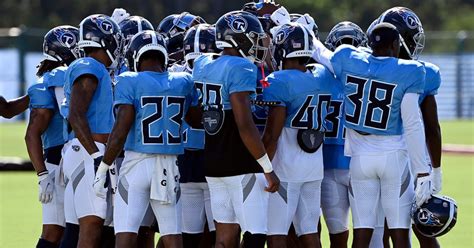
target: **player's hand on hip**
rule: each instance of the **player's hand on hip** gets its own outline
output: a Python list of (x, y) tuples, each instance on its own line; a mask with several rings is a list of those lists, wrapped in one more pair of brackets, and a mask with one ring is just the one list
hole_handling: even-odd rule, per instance
[(268, 184), (266, 188), (265, 186), (265, 191), (272, 193), (276, 192), (279, 189), (280, 181), (276, 174), (273, 171), (269, 173), (264, 173), (267, 183)]
[(108, 165), (101, 161), (102, 160), (102, 156), (95, 158), (94, 160), (95, 178), (93, 183), (93, 187), (95, 192), (98, 197), (105, 199), (107, 194), (108, 187), (107, 182), (107, 174), (109, 169)]
[(432, 177), (432, 192), (433, 194), (437, 194), (441, 191), (442, 187), (442, 172), (441, 167), (436, 167), (438, 168), (433, 168), (431, 175)]
[(431, 184), (431, 177), (429, 174), (425, 175), (421, 175), (419, 174), (416, 180), (415, 197), (415, 201), (417, 206), (419, 207), (429, 199), (431, 198), (432, 191)]
[(48, 170), (46, 170), (38, 174), (39, 183), (39, 201), (44, 204), (48, 203), (52, 200), (53, 196), (54, 186), (54, 173), (49, 174)]

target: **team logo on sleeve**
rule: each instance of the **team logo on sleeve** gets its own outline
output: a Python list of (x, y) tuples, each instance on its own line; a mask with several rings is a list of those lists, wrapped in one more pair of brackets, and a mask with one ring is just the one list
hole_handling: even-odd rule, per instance
[(236, 33), (242, 33), (246, 31), (247, 30), (248, 24), (247, 22), (243, 17), (234, 15), (230, 15), (226, 17), (226, 21), (227, 21), (229, 27)]
[(289, 26), (281, 29), (277, 32), (275, 36), (276, 42), (277, 44), (281, 44), (287, 39), (289, 35), (295, 28), (294, 26)]
[(114, 31), (114, 26), (112, 22), (104, 18), (99, 17), (97, 18), (92, 18), (92, 20), (103, 33), (108, 34), (112, 34)]
[(68, 30), (60, 29), (56, 29), (54, 32), (54, 34), (59, 42), (64, 46), (69, 48), (73, 47), (76, 43), (76, 37), (73, 33)]

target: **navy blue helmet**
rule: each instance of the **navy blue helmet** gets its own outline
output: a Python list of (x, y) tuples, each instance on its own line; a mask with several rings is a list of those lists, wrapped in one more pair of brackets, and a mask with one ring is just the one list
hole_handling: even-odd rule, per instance
[(187, 12), (184, 12), (180, 14), (173, 14), (166, 17), (161, 21), (157, 28), (157, 32), (159, 32), (166, 40), (167, 45), (167, 49), (170, 55), (174, 61), (179, 61), (184, 58), (183, 49), (183, 41), (185, 32), (192, 27), (198, 24), (206, 23), (204, 19), (199, 16), (194, 15)]
[(411, 10), (407, 8), (403, 7), (394, 7), (384, 12), (378, 19), (378, 23), (385, 22), (393, 24), (399, 32), (401, 37), (401, 41), (400, 58), (407, 59), (417, 59), (423, 50), (425, 43), (425, 36), (421, 21), (415, 13)]
[(124, 38), (124, 45), (123, 43), (124, 49), (125, 49), (128, 44), (129, 44), (132, 37), (136, 34), (142, 31), (147, 30), (154, 30), (153, 26), (148, 20), (143, 17), (139, 16), (130, 16), (125, 19), (119, 23), (119, 26), (121, 31)]
[(79, 39), (79, 29), (73, 26), (63, 25), (64, 26), (59, 26), (52, 29), (44, 36), (43, 49), (43, 53), (47, 60), (53, 61), (68, 65), (76, 59), (80, 57), (80, 52), (79, 48), (77, 44)]
[(264, 61), (268, 50), (264, 45), (264, 39), (267, 37), (258, 18), (250, 13), (243, 11), (233, 11), (222, 15), (216, 23), (216, 46), (221, 49), (228, 48), (235, 48), (240, 53), (242, 57), (249, 59), (250, 61), (260, 63)]
[(282, 25), (275, 33), (273, 38), (274, 50), (273, 56), (280, 70), (282, 69), (283, 61), (289, 58), (305, 58), (309, 60), (314, 50), (313, 38), (308, 29), (298, 23), (293, 23)]
[(126, 50), (125, 57), (127, 61), (128, 68), (132, 71), (138, 71), (138, 66), (140, 61), (140, 57), (145, 53), (149, 51), (156, 51), (160, 53), (163, 57), (164, 64), (163, 67), (166, 68), (168, 63), (168, 54), (166, 50), (166, 44), (164, 38), (157, 32), (153, 30), (147, 30), (138, 33), (134, 36), (132, 38), (129, 45)]
[(78, 45), (81, 49), (93, 47), (94, 48), (100, 48), (104, 49), (112, 62), (109, 68), (116, 68), (118, 64), (122, 51), (122, 47), (123, 37), (119, 27), (109, 16), (101, 14), (94, 14), (96, 15), (91, 15), (82, 20), (79, 26), (80, 33)]
[(325, 43), (329, 49), (333, 51), (339, 46), (343, 44), (347, 44), (352, 45), (355, 47), (363, 47), (367, 46), (367, 36), (361, 28), (356, 24), (352, 22), (348, 21), (344, 21), (337, 24), (332, 28), (325, 41)]
[(189, 71), (193, 68), (193, 62), (196, 58), (204, 53), (217, 53), (221, 50), (217, 48), (215, 42), (215, 36), (216, 32), (214, 26), (207, 24), (200, 24), (193, 27), (186, 32), (183, 43), (186, 66)]
[(418, 208), (414, 207), (415, 210), (412, 213), (412, 217), (415, 227), (419, 232), (425, 236), (430, 237), (438, 237), (443, 235), (450, 231), (455, 225), (457, 220), (457, 205), (455, 201), (449, 197), (436, 195), (432, 195), (432, 197), (425, 203)]

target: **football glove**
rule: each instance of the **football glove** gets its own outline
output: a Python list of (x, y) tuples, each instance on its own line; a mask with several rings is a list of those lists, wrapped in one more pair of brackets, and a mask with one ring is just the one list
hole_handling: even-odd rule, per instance
[(105, 199), (107, 195), (108, 186), (107, 181), (107, 174), (109, 169), (108, 165), (102, 162), (102, 156), (100, 156), (95, 159), (94, 160), (95, 178), (93, 183), (93, 187), (95, 192), (98, 197)]
[(270, 17), (273, 22), (278, 26), (285, 25), (283, 24), (288, 24), (291, 22), (290, 15), (288, 11), (285, 7), (282, 6), (272, 13)]
[(118, 24), (124, 20), (125, 19), (129, 17), (130, 15), (125, 9), (121, 8), (115, 8), (111, 17), (114, 21)]
[(442, 172), (441, 167), (437, 167), (439, 168), (433, 168), (431, 175), (432, 175), (432, 192), (433, 194), (437, 194), (441, 191), (442, 187)]
[(53, 196), (54, 186), (54, 173), (50, 173), (46, 170), (38, 174), (39, 183), (39, 201), (44, 204), (48, 203), (52, 200)]
[(432, 191), (431, 186), (431, 178), (428, 174), (428, 176), (417, 177), (416, 181), (415, 196), (415, 200), (417, 207), (419, 207), (429, 199), (431, 198)]

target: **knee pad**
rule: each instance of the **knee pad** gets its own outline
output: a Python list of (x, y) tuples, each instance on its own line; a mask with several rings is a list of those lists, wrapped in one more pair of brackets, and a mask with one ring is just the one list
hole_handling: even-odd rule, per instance
[(76, 248), (78, 243), (79, 231), (79, 225), (68, 223), (66, 223), (66, 225), (62, 239), (59, 247), (62, 248)]
[(252, 234), (249, 232), (245, 232), (243, 236), (243, 248), (263, 248), (265, 247), (266, 239), (266, 235), (264, 234)]

